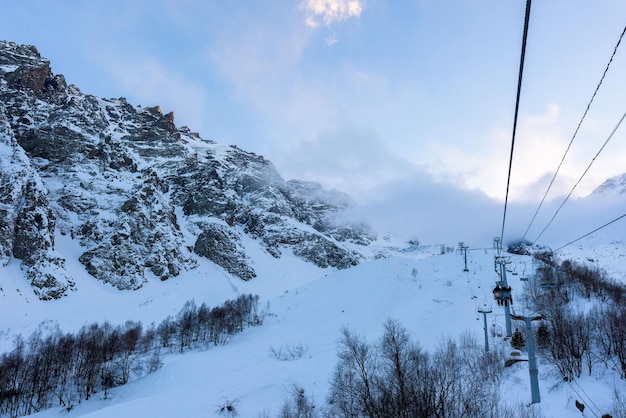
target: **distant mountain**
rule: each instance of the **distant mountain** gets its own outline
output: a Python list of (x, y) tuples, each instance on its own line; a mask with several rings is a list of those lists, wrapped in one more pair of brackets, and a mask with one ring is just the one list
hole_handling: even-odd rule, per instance
[(590, 195), (626, 195), (626, 173), (608, 179), (595, 189)]
[(63, 76), (53, 74), (49, 61), (41, 57), (36, 47), (0, 41), (0, 265), (5, 266), (13, 258), (21, 260), (24, 273), (41, 299), (60, 298), (76, 286), (65, 265), (68, 254), (61, 254), (54, 244), (57, 234), (68, 235), (81, 244), (80, 261), (91, 275), (120, 289), (137, 289), (145, 283), (148, 273), (165, 280), (187, 270), (196, 268), (198, 257), (206, 257), (234, 276), (247, 281), (257, 276), (244, 244), (244, 237), (253, 239), (275, 258), (287, 250), (320, 267), (348, 268), (359, 263), (363, 256), (359, 248), (370, 244), (374, 237), (368, 226), (340, 221), (342, 213), (354, 203), (345, 193), (326, 190), (316, 183), (283, 180), (271, 163), (263, 157), (237, 148), (205, 140), (186, 127), (176, 127), (173, 113), (164, 114), (159, 107), (133, 106), (124, 99), (104, 99), (82, 93), (77, 86), (67, 84)]

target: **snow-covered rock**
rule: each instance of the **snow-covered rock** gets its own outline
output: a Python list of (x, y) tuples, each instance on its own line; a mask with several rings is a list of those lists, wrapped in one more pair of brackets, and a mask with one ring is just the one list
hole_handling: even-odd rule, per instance
[(164, 280), (196, 267), (199, 257), (206, 257), (234, 276), (248, 281), (256, 275), (241, 238), (245, 235), (257, 241), (270, 255), (279, 258), (286, 249), (320, 267), (346, 268), (356, 265), (364, 257), (360, 250), (376, 239), (366, 225), (347, 221), (342, 215), (354, 203), (346, 193), (326, 190), (316, 183), (283, 180), (272, 164), (263, 157), (237, 148), (205, 140), (187, 128), (175, 126), (173, 113), (164, 114), (159, 107), (132, 106), (124, 99), (103, 99), (82, 93), (76, 86), (68, 85), (63, 76), (52, 74), (50, 62), (41, 56), (35, 47), (0, 41), (0, 249), (0, 263), (5, 266), (13, 257), (22, 260), (25, 275), (41, 298), (60, 297), (76, 285), (64, 270), (65, 254), (56, 253), (54, 239), (56, 234), (68, 235), (80, 242), (83, 252), (78, 258), (91, 275), (120, 289), (138, 289), (152, 275)]
[(626, 173), (610, 178), (605, 181), (592, 192), (591, 195), (601, 195), (605, 196), (610, 195), (622, 195), (626, 194)]

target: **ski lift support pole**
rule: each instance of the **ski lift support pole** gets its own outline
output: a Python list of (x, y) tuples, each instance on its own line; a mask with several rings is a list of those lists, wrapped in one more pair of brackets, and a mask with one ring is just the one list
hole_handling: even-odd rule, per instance
[(459, 242), (459, 251), (463, 253), (464, 253), (464, 272), (468, 272), (469, 271), (467, 265), (467, 250), (469, 247), (464, 244), (466, 243), (462, 242)]
[(505, 314), (506, 336), (510, 338), (512, 337), (512, 330), (510, 312), (510, 305), (512, 302), (512, 298), (510, 292), (510, 288), (508, 285), (506, 275), (506, 267), (507, 261), (505, 257), (498, 257), (497, 261), (500, 266), (500, 271), (501, 283), (503, 288), (508, 289), (508, 293), (503, 300)]
[(496, 251), (497, 256), (501, 255), (502, 246), (501, 243), (501, 238), (499, 237), (495, 237), (494, 240), (494, 248)]
[(500, 281), (496, 283), (493, 293), (496, 300), (500, 306), (504, 306), (505, 315), (506, 335), (507, 339), (512, 337), (512, 330), (510, 312), (510, 306), (512, 303), (511, 289), (508, 285), (506, 275), (506, 264), (510, 263), (507, 256), (501, 256), (502, 250), (502, 240), (497, 236), (494, 240), (494, 246), (497, 254), (495, 258), (496, 272), (500, 276)]
[(511, 314), (511, 318), (515, 320), (521, 320), (525, 321), (526, 329), (527, 346), (529, 367), (529, 371), (531, 390), (531, 404), (540, 403), (540, 395), (538, 381), (538, 369), (535, 354), (535, 347), (534, 336), (531, 321), (544, 319), (540, 315), (528, 316), (523, 316)]
[(493, 290), (493, 295), (499, 306), (504, 306), (504, 321), (506, 325), (506, 337), (510, 339), (513, 334), (511, 327), (511, 311), (510, 307), (513, 303), (513, 298), (511, 295), (511, 289), (506, 280), (506, 265), (510, 263), (508, 259), (510, 258), (502, 255), (502, 241), (499, 237), (495, 237), (493, 244), (496, 251), (496, 255), (494, 261), (494, 265), (496, 272), (500, 278)]
[(493, 312), (490, 308), (485, 307), (483, 308), (478, 308), (478, 312), (483, 314), (484, 320), (484, 327), (485, 347), (485, 352), (489, 352), (488, 331), (486, 314)]

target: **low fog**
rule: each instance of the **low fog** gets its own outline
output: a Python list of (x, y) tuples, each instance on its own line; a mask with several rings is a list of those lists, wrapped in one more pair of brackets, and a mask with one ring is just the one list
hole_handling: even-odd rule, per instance
[[(504, 211), (504, 202), (491, 198), (482, 192), (463, 190), (453, 185), (434, 182), (427, 177), (417, 175), (412, 178), (379, 186), (355, 209), (351, 216), (365, 220), (379, 233), (390, 233), (402, 239), (416, 238), (423, 244), (455, 243), (463, 241), (473, 246), (491, 246), (495, 237), (501, 234)], [(541, 199), (525, 202), (509, 201), (507, 209), (503, 240), (505, 245), (512, 241), (521, 239), (527, 230), (526, 240), (556, 249), (624, 214), (626, 195), (615, 192), (611, 195), (591, 195), (580, 198), (571, 198), (559, 209), (566, 196), (547, 197), (530, 229), (528, 228)], [(626, 220), (622, 219), (595, 233), (610, 237), (623, 237), (626, 231)], [(548, 228), (546, 227), (556, 212), (554, 219)]]

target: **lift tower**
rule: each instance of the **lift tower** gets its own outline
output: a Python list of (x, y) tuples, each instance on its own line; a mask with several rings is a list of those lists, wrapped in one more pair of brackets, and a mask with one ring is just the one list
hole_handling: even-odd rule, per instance
[(497, 302), (499, 306), (503, 306), (505, 311), (505, 315), (506, 337), (509, 338), (512, 336), (512, 330), (510, 312), (510, 307), (513, 303), (511, 292), (511, 287), (508, 285), (506, 277), (506, 265), (510, 264), (509, 257), (501, 255), (502, 251), (501, 241), (499, 237), (494, 238), (494, 246), (496, 250), (495, 263), (495, 271), (499, 276), (500, 280), (496, 282), (496, 286), (493, 290), (494, 298)]
[(489, 308), (485, 306), (486, 307), (479, 307), (476, 312), (483, 314), (484, 324), (484, 330), (485, 348), (485, 352), (489, 352), (488, 332), (486, 315), (492, 312), (491, 308)]
[(460, 243), (461, 249), (463, 251), (464, 255), (464, 272), (468, 272), (469, 271), (467, 265), (467, 251), (469, 247), (465, 245), (463, 244), (465, 243)]
[(511, 317), (515, 320), (520, 320), (525, 322), (526, 330), (526, 341), (528, 354), (529, 370), (531, 389), (531, 404), (540, 403), (540, 395), (538, 381), (538, 369), (535, 354), (535, 347), (534, 336), (531, 321), (541, 320), (543, 317), (539, 315), (525, 316), (512, 314)]

